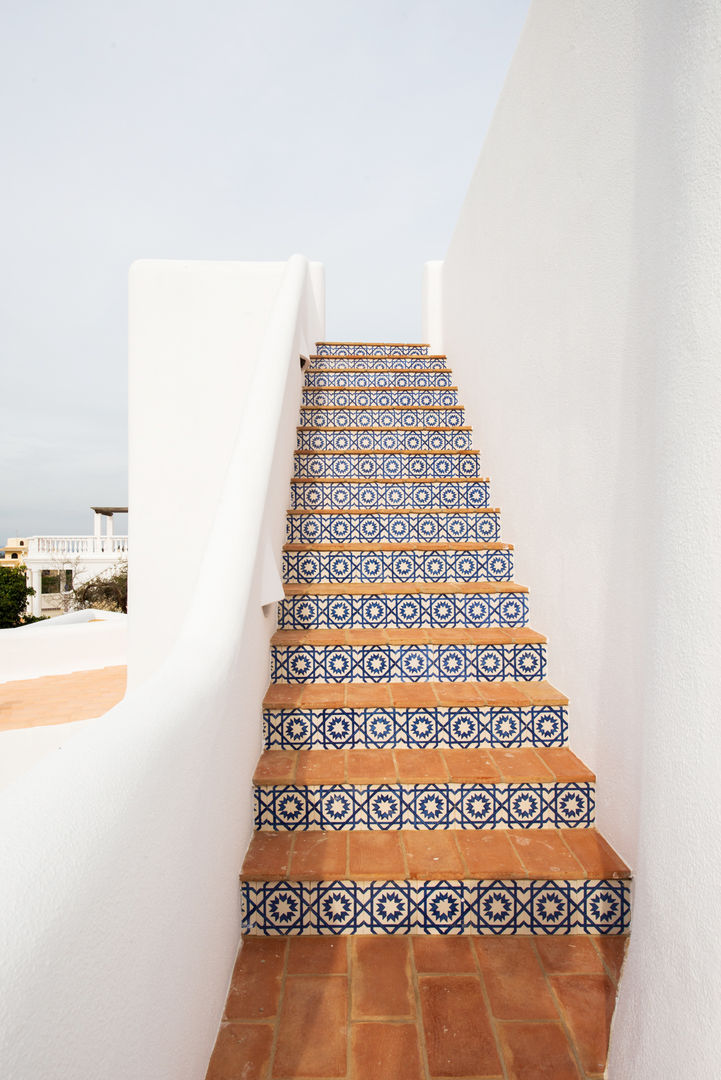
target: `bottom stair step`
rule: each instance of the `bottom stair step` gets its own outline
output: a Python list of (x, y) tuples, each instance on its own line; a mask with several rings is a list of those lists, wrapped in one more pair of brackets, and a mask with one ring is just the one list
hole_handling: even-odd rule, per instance
[(303, 833), (256, 833), (246, 856), (241, 877), (243, 933), (268, 935), (327, 934), (571, 934), (616, 935), (628, 932), (630, 913), (630, 874), (628, 868), (596, 830), (558, 830), (540, 835), (502, 830), (489, 832)]

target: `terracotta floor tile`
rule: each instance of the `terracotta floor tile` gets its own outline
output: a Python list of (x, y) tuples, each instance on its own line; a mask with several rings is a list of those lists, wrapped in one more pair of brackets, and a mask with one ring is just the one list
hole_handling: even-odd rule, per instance
[(347, 775), (350, 783), (396, 783), (396, 765), (392, 750), (353, 749), (347, 752)]
[(562, 1013), (568, 1025), (583, 1067), (589, 1073), (603, 1073), (606, 1064), (609, 1031), (615, 1003), (616, 991), (614, 984), (607, 975), (550, 975), (549, 980), (560, 1003)]
[(568, 705), (568, 697), (545, 680), (540, 681), (528, 683), (528, 693), (533, 703), (537, 705), (551, 704), (564, 705)]
[(346, 687), (346, 701), (348, 706), (357, 707), (371, 706), (386, 707), (392, 705), (392, 696), (390, 686), (386, 684), (376, 684), (348, 683)]
[(293, 780), (298, 755), (298, 751), (268, 750), (263, 752), (255, 768), (253, 780), (256, 784), (279, 783), (287, 783)]
[(501, 1075), (502, 1070), (491, 1025), (478, 977), (469, 975), (443, 976), (424, 976), (418, 977), (424, 1029), (425, 1045), (431, 1077), (495, 1077)]
[(438, 699), (432, 683), (416, 683), (412, 684), (394, 683), (391, 686), (391, 695), (394, 706), (398, 708), (415, 707), (434, 707)]
[(344, 684), (330, 684), (318, 683), (316, 684), (303, 684), (302, 688), (301, 705), (303, 709), (314, 708), (323, 708), (328, 707), (332, 708), (343, 707), (347, 691)]
[(347, 1024), (348, 1018), (347, 979), (343, 976), (328, 976), (301, 975), (287, 978), (280, 1017), (278, 1037), (272, 1072), (273, 1077), (293, 1078), (300, 1077), (345, 1077), (347, 1069)]
[(576, 829), (574, 830), (564, 830), (564, 837), (569, 847), (583, 866), (590, 878), (621, 878), (629, 875), (629, 871), (625, 864), (610, 846), (603, 836), (594, 829)]
[(481, 936), (473, 939), (489, 999), (491, 1012), (494, 1017), (505, 1020), (527, 1020), (558, 1019), (558, 1011), (534, 947), (532, 938), (523, 936), (513, 937), (504, 936), (494, 937)]
[(352, 1019), (393, 1018), (413, 1018), (415, 1014), (415, 1001), (410, 960), (410, 943), (406, 937), (376, 937), (356, 936), (351, 942)]
[(326, 937), (301, 936), (288, 938), (287, 975), (314, 975), (327, 974), (338, 975), (347, 973), (349, 940), (347, 937)]
[(443, 830), (426, 831), (422, 830), (405, 830), (402, 835), (410, 875), (411, 879), (430, 880), (449, 878), (462, 879), (464, 874), (464, 866), (455, 839), (455, 833)]
[(412, 936), (413, 957), (417, 973), (457, 973), (476, 973), (476, 963), (470, 936), (444, 936), (440, 937), (430, 936)]
[(496, 880), (506, 878), (519, 878), (525, 876), (525, 871), (517, 852), (511, 842), (509, 832), (500, 830), (459, 830), (456, 835), (459, 848), (466, 867), (466, 876)]
[(126, 683), (126, 667), (121, 665), (25, 680), (14, 680), (0, 685), (0, 731), (37, 727), (99, 717), (124, 698)]
[(520, 707), (528, 705), (532, 699), (524, 684), (520, 684), (504, 681), (496, 683), (491, 682), (480, 684), (480, 694), (484, 703), (490, 706), (513, 706)]
[(549, 974), (590, 973), (602, 974), (604, 969), (602, 960), (592, 940), (581, 935), (570, 935), (562, 937), (547, 937), (539, 934), (535, 939), (536, 947), (545, 971)]
[(265, 831), (258, 831), (253, 834), (250, 845), (242, 866), (242, 875), (248, 879), (254, 878), (269, 879), (283, 878), (287, 875), (289, 868), (291, 847), (294, 834), (285, 832)]
[(448, 706), (459, 705), (480, 705), (483, 699), (483, 689), (475, 682), (456, 682), (452, 683), (436, 683), (436, 691), (439, 704)]
[(594, 943), (602, 958), (613, 980), (617, 982), (620, 976), (625, 957), (629, 939), (628, 936), (615, 936), (608, 935), (594, 937)]
[(206, 1076), (206, 1080), (237, 1080), (241, 1076), (247, 1080), (268, 1080), (274, 1029), (273, 1024), (235, 1024), (231, 1023), (221, 1026)]
[(405, 878), (407, 873), (404, 852), (399, 831), (378, 832), (352, 831), (348, 833), (349, 847), (349, 873), (352, 878), (396, 880)]
[(394, 751), (399, 781), (409, 783), (414, 783), (428, 780), (438, 782), (448, 779), (448, 774), (440, 749), (398, 749)]
[(583, 1080), (577, 1066), (563, 1029), (559, 1023), (498, 1023), (498, 1030), (509, 1080)]
[(337, 880), (345, 878), (347, 866), (347, 833), (343, 831), (310, 831), (304, 832), (300, 831), (296, 833), (292, 851), (290, 873), (292, 877), (307, 880)]
[(499, 770), (489, 751), (485, 749), (470, 748), (472, 749), (442, 749), (442, 755), (446, 764), (451, 781), (456, 782), (468, 781), (473, 782), (492, 783), (500, 779)]
[(536, 751), (541, 759), (554, 775), (557, 781), (595, 782), (596, 776), (568, 747), (539, 747)]
[(342, 782), (345, 778), (345, 750), (320, 749), (298, 751), (297, 764), (295, 774), (295, 782), (312, 785), (323, 783), (335, 783)]
[(281, 981), (286, 955), (286, 942), (275, 939), (248, 936), (244, 940), (236, 961), (226, 1004), (225, 1017), (229, 1020), (253, 1020), (270, 1019), (276, 1015), (280, 997)]
[(513, 749), (501, 749), (495, 748), (490, 751), (504, 782), (530, 782), (534, 781), (549, 782), (553, 781), (553, 774), (544, 764), (534, 749), (530, 747), (522, 747)]
[(280, 708), (284, 706), (294, 706), (298, 704), (304, 686), (300, 685), (275, 684), (268, 687), (263, 703), (265, 707), (272, 708)]
[(354, 1023), (352, 1027), (351, 1042), (351, 1080), (371, 1080), (383, 1078), (395, 1080), (425, 1080), (426, 1075), (421, 1059), (416, 1024)]
[(582, 878), (584, 874), (581, 865), (566, 845), (562, 836), (557, 832), (550, 829), (536, 830), (512, 830), (511, 841), (526, 869), (529, 876), (533, 878), (558, 877)]

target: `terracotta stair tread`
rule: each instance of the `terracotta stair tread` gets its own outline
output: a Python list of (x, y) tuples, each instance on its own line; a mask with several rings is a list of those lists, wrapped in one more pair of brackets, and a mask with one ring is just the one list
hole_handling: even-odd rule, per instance
[(480, 541), (473, 543), (453, 543), (449, 542), (433, 543), (422, 542), (398, 543), (367, 543), (353, 542), (345, 544), (324, 542), (314, 543), (286, 543), (283, 547), (284, 551), (308, 552), (317, 551), (351, 551), (362, 552), (385, 551), (422, 551), (426, 552), (443, 551), (467, 551), (514, 550), (514, 545), (498, 541)]
[(259, 760), (252, 780), (257, 785), (379, 784), (448, 783), (595, 783), (595, 776), (568, 747), (523, 747), (511, 749), (357, 749), (265, 750)]
[[(306, 425), (298, 424), (297, 430), (303, 432), (315, 431), (324, 433), (347, 432), (361, 432), (365, 433), (380, 432), (387, 434), (391, 432), (405, 431), (414, 432), (422, 431), (429, 432), (472, 432), (472, 427), (468, 425), (458, 425), (454, 426), (444, 425), (410, 426), (396, 425), (384, 427), (367, 427), (350, 425), (344, 426), (335, 426), (329, 425), (321, 427), (314, 425)], [(401, 453), (410, 451), (397, 451)], [(446, 452), (455, 452), (449, 450)]]
[(335, 385), (325, 385), (321, 387), (307, 386), (302, 387), (304, 390), (324, 392), (329, 391), (341, 391), (345, 392), (352, 391), (364, 392), (371, 391), (390, 391), (396, 389), (406, 392), (421, 391), (436, 391), (441, 392), (458, 391), (458, 385), (451, 385), (439, 387), (429, 384), (410, 386), (398, 386), (398, 387), (378, 385), (349, 386), (341, 384)]
[[(392, 366), (388, 366), (381, 369), (369, 369), (367, 373), (371, 374), (373, 370), (377, 370), (388, 373), (408, 373), (409, 367)], [(425, 368), (415, 369), (419, 372), (427, 371), (434, 373), (450, 374), (452, 369), (448, 367), (427, 369)], [(348, 368), (340, 367), (326, 367), (322, 369), (324, 374), (347, 373)], [(445, 358), (438, 355), (433, 356), (408, 358), (409, 359), (438, 359)], [(333, 357), (321, 356), (314, 354), (312, 358), (323, 359), (333, 359)], [(338, 357), (335, 359), (349, 359), (351, 358)], [(378, 357), (374, 359), (381, 359), (384, 357)], [(400, 387), (406, 389), (409, 387)]]
[[(410, 409), (445, 411), (451, 409), (463, 409), (463, 406), (457, 405), (389, 405), (380, 406), (374, 405), (301, 405), (301, 409), (312, 411), (387, 411), (395, 410), (404, 411)], [(319, 391), (325, 388), (318, 388)], [(444, 388), (437, 388), (441, 390)]]
[(394, 832), (259, 832), (254, 834), (242, 867), (241, 879), (247, 881), (270, 880), (465, 880), (552, 879), (583, 880), (627, 879), (631, 876), (628, 867), (596, 829), (544, 830), (532, 833), (525, 830), (492, 830), (487, 832), (460, 830), (431, 831), (401, 830)]
[(326, 683), (274, 684), (269, 687), (263, 702), (265, 708), (297, 708), (410, 707), (463, 706), (474, 705), (480, 707), (566, 706), (569, 699), (545, 680), (518, 683), (510, 681), (490, 682), (411, 683)]
[(524, 644), (544, 644), (547, 640), (545, 636), (528, 627), (506, 628), (477, 628), (370, 629), (333, 629), (277, 630), (271, 639), (271, 645), (288, 646), (309, 645), (322, 646), (345, 645), (370, 646), (384, 644), (408, 645), (419, 644), (474, 644), (483, 645)]
[(413, 581), (405, 582), (390, 582), (386, 581), (374, 583), (342, 582), (324, 582), (308, 584), (284, 584), (285, 596), (312, 595), (360, 595), (399, 594), (414, 595), (420, 593), (438, 595), (444, 595), (449, 593), (472, 594), (528, 593), (528, 588), (511, 581), (480, 581), (476, 582), (434, 581)]
[(340, 514), (353, 515), (384, 514), (413, 514), (428, 515), (449, 514), (453, 515), (466, 514), (500, 514), (500, 509), (496, 507), (458, 508), (454, 507), (450, 508), (400, 507), (373, 507), (365, 509), (348, 509), (344, 508), (324, 509), (291, 509), (287, 510), (287, 515), (313, 514), (336, 515)]
[(377, 477), (369, 478), (358, 475), (338, 477), (334, 476), (312, 477), (293, 477), (290, 483), (299, 485), (308, 484), (366, 484), (370, 483), (382, 485), (386, 484), (433, 483), (437, 484), (446, 483), (490, 483), (489, 477), (479, 476), (445, 476), (441, 477), (427, 476), (417, 477), (405, 476), (389, 478)]

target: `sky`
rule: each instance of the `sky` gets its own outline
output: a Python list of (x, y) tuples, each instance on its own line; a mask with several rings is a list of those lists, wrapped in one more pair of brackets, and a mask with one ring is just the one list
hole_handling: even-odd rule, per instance
[(25, 0), (0, 5), (0, 545), (11, 536), (87, 534), (92, 531), (91, 505), (127, 505), (127, 272), (137, 258), (240, 260), (283, 260), (296, 251), (325, 264), (328, 339), (419, 340), (422, 263), (444, 256), (529, 6), (529, 0), (220, 0)]

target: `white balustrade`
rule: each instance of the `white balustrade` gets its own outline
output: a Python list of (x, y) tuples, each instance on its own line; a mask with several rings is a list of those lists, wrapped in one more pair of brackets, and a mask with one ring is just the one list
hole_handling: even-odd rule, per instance
[(128, 553), (128, 537), (119, 535), (113, 536), (86, 536), (40, 536), (28, 538), (27, 553), (29, 557), (52, 556), (63, 556), (117, 554)]

